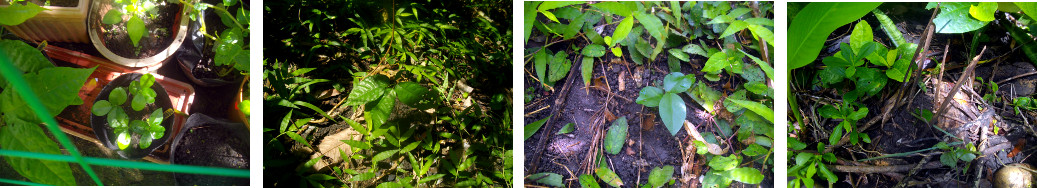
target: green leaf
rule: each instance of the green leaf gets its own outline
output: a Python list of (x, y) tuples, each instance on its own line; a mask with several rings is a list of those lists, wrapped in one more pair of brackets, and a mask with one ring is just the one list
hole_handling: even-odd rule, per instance
[[(15, 150), (38, 153), (63, 155), (58, 145), (45, 134), (42, 128), (36, 124), (24, 121), (18, 118), (11, 118), (11, 116), (4, 116), (5, 126), (0, 127), (0, 145), (7, 150)], [(33, 159), (17, 157), (4, 157), (4, 159), (10, 166), (8, 170), (12, 169), (32, 182), (51, 185), (74, 186), (76, 182), (70, 167), (68, 163), (48, 160)]]
[(531, 34), (537, 14), (536, 8), (543, 2), (523, 2), (524, 10), (524, 34), (523, 43), (528, 42), (529, 35)]
[(879, 6), (880, 2), (815, 2), (809, 4), (798, 13), (795, 18), (790, 22), (788, 33), (796, 33), (788, 36), (788, 70), (794, 69), (805, 66), (815, 60), (828, 36), (836, 29), (848, 23), (858, 20), (872, 10)]
[(773, 110), (772, 110), (768, 107), (767, 106), (757, 102), (753, 101), (733, 99), (727, 99), (734, 103), (738, 104), (738, 105), (746, 108), (763, 117), (769, 121), (773, 122)]
[(104, 15), (102, 19), (102, 23), (111, 25), (114, 24), (118, 24), (118, 23), (122, 22), (122, 18), (123, 14), (119, 11), (115, 9), (111, 9), (113, 10), (110, 10)]
[(544, 173), (539, 173), (530, 175), (528, 178), (533, 181), (546, 185), (557, 187), (561, 187), (565, 185), (562, 182), (563, 180), (561, 175), (554, 173), (546, 172), (542, 172)]
[(350, 93), (344, 105), (353, 106), (364, 104), (379, 99), (387, 89), (389, 80), (386, 76), (378, 74), (376, 75), (370, 76), (356, 84)]
[(609, 13), (622, 16), (627, 16), (634, 12), (636, 7), (635, 2), (603, 2), (599, 3), (591, 4), (591, 6), (602, 10)]
[(608, 44), (610, 47), (623, 40), (627, 37), (633, 27), (634, 17), (628, 16), (627, 16), (618, 24), (613, 34), (612, 39)]
[[(932, 22), (937, 33), (962, 33), (976, 30), (986, 25), (988, 22), (977, 20), (969, 15), (970, 8), (973, 3), (967, 2), (942, 2), (940, 6), (941, 11)], [(926, 9), (934, 8), (935, 3), (930, 2), (927, 6)]]
[(355, 175), (347, 181), (355, 182), (356, 181), (365, 181), (375, 177), (377, 175), (373, 172), (366, 172), (368, 173), (363, 173)]
[(773, 33), (771, 30), (766, 27), (759, 25), (748, 25), (747, 28), (751, 31), (753, 35), (767, 42), (768, 45), (773, 46), (774, 44), (773, 37), (774, 39)]
[(26, 3), (26, 5), (22, 5), (19, 3), (9, 3), (13, 5), (5, 7), (0, 7), (0, 18), (5, 18), (0, 20), (0, 25), (18, 25), (31, 18), (35, 17), (39, 13), (47, 9), (41, 7), (33, 3)]
[(569, 123), (565, 125), (556, 133), (556, 135), (565, 134), (572, 133), (570, 132), (574, 131), (574, 123)]
[(581, 63), (581, 73), (583, 81), (585, 85), (585, 86), (589, 86), (592, 75), (594, 59), (591, 57), (584, 57)]
[(435, 174), (421, 179), (417, 182), (419, 183), (423, 183), (439, 179), (443, 178), (446, 174)]
[(604, 140), (603, 144), (605, 149), (605, 152), (611, 154), (615, 155), (619, 153), (623, 146), (627, 136), (627, 132), (628, 126), (626, 117), (621, 117), (615, 120), (609, 128)]
[(732, 180), (733, 180), (748, 184), (758, 184), (765, 178), (759, 170), (749, 167), (743, 167), (741, 168), (737, 168), (728, 172)]
[(594, 177), (590, 174), (583, 174), (579, 176), (579, 182), (582, 188), (600, 188), (600, 186)]
[(826, 178), (830, 185), (834, 184), (838, 179), (838, 177), (831, 171), (827, 168), (825, 164), (818, 164), (818, 169), (821, 175)]
[(703, 82), (698, 82), (698, 85), (689, 94), (692, 98), (694, 100), (707, 111), (711, 113), (715, 113), (714, 103), (720, 99), (721, 92), (715, 90), (707, 85)]
[(622, 51), (618, 46), (616, 47), (611, 48), (611, 52), (617, 57), (622, 57)]
[(717, 53), (712, 54), (708, 59), (705, 65), (701, 71), (713, 74), (715, 74), (719, 72), (729, 65), (729, 61), (726, 53), (721, 52), (717, 52)]
[(544, 2), (536, 9), (539, 11), (544, 11), (551, 10), (556, 8), (563, 7), (576, 4), (580, 4), (584, 2), (568, 1), (547, 1), (549, 2)]
[(599, 167), (595, 172), (599, 178), (600, 179), (605, 182), (609, 185), (613, 187), (620, 187), (624, 185), (623, 181), (620, 178), (615, 172), (608, 168), (604, 167)]
[(535, 70), (540, 81), (545, 83), (545, 84), (550, 81), (545, 79), (547, 68), (548, 62), (549, 64), (552, 59), (550, 58), (552, 57), (550, 53), (547, 49), (542, 49), (536, 53), (534, 61)]
[(104, 116), (110, 112), (112, 108), (112, 107), (111, 103), (106, 100), (102, 100), (95, 102), (93, 106), (92, 107), (91, 112), (96, 116)]
[(745, 29), (748, 27), (748, 23), (744, 21), (740, 20), (736, 20), (731, 22), (725, 30), (719, 37), (724, 38), (737, 32)]
[(654, 187), (660, 187), (662, 186), (671, 179), (673, 174), (674, 170), (673, 166), (667, 165), (665, 167), (659, 168), (660, 167), (653, 168), (649, 175), (649, 179), (648, 180), (650, 184)]
[(633, 14), (634, 17), (644, 26), (646, 31), (658, 41), (664, 41), (665, 34), (667, 34), (665, 31), (665, 25), (653, 14), (648, 13), (640, 11)]
[(988, 22), (994, 20), (994, 14), (998, 8), (998, 4), (995, 2), (980, 2), (970, 6), (969, 13), (970, 15), (980, 21)]
[(136, 16), (132, 16), (129, 20), (126, 25), (127, 33), (131, 40), (134, 46), (135, 47), (139, 46), (139, 42), (146, 32), (147, 34), (147, 29), (144, 24), (143, 20)]
[(888, 80), (886, 75), (873, 68), (865, 68), (861, 67), (863, 68), (858, 69), (856, 84), (856, 91), (865, 92), (868, 96), (872, 96), (879, 93), (884, 87)]
[[(218, 66), (232, 65), (242, 71), (247, 71), (247, 60), (245, 60), (244, 66), (239, 59), (247, 59), (249, 55), (249, 51), (244, 48), (243, 34), (241, 28), (231, 28), (233, 29), (228, 29), (222, 32), (213, 49), (213, 52), (220, 55), (214, 57), (214, 63)], [(246, 68), (243, 70), (240, 68)]]
[(548, 11), (544, 11), (540, 10), (542, 11), (538, 11), (550, 20), (554, 21), (555, 22), (560, 22), (555, 16), (552, 12)]
[(584, 56), (595, 57), (599, 57), (603, 56), (606, 52), (606, 47), (604, 46), (599, 45), (595, 44), (589, 44), (582, 49), (582, 53)]
[(555, 82), (560, 80), (566, 76), (570, 72), (572, 62), (567, 59), (568, 54), (563, 51), (559, 51), (554, 57), (550, 65), (550, 69), (547, 71), (549, 72), (548, 77), (549, 82)]
[(690, 88), (694, 81), (693, 77), (690, 78), (682, 73), (678, 72), (674, 72), (667, 74), (664, 78), (663, 87), (662, 89), (667, 92), (672, 93), (677, 93), (686, 91)]
[(667, 51), (672, 55), (672, 56), (677, 58), (684, 62), (689, 62), (690, 60), (690, 59), (689, 55), (684, 52), (680, 49), (676, 48), (674, 48)]
[(112, 105), (117, 106), (124, 104), (127, 98), (127, 94), (124, 88), (122, 87), (118, 87), (113, 89), (112, 90), (109, 94), (109, 96), (108, 100)]
[(294, 132), (289, 131), (284, 133), (286, 133), (289, 137), (299, 143), (302, 143), (309, 148), (312, 148), (312, 146), (302, 137)]
[(872, 32), (872, 28), (867, 21), (862, 20), (856, 24), (851, 34), (850, 39), (850, 45), (853, 51), (860, 51), (861, 47), (867, 42), (875, 41)]
[(375, 164), (383, 160), (387, 159), (400, 151), (398, 150), (386, 150), (388, 151), (383, 151), (377, 154), (373, 157), (372, 158), (372, 164)]
[[(40, 101), (45, 101), (43, 105), (51, 115), (56, 115), (61, 113), (68, 105), (79, 105), (84, 103), (78, 94), (88, 77), (96, 68), (83, 69), (64, 67), (42, 68), (36, 73), (28, 73), (24, 74), (25, 80), (37, 95)], [(3, 119), (18, 118), (31, 123), (39, 123), (43, 122), (30, 109), (26, 108), (27, 104), (13, 89), (8, 89), (0, 93), (0, 112), (4, 112), (5, 118)]]
[(149, 147), (154, 139), (155, 138), (152, 138), (150, 134), (144, 134), (140, 136), (139, 143), (138, 145), (140, 149), (145, 149)]
[(687, 114), (687, 109), (685, 105), (683, 100), (677, 94), (673, 93), (667, 93), (663, 95), (660, 101), (659, 109), (660, 111), (660, 116), (662, 119), (664, 124), (668, 129), (672, 135), (676, 135), (679, 131), (682, 126)]
[(536, 121), (530, 124), (525, 125), (524, 130), (524, 140), (527, 140), (541, 128), (545, 122), (553, 116), (552, 114), (551, 116), (547, 117), (547, 118)]
[(711, 171), (727, 171), (733, 169), (737, 166), (739, 162), (736, 155), (731, 155), (727, 156), (715, 156), (709, 161), (708, 166), (710, 166), (713, 170)]
[(143, 110), (148, 103), (146, 97), (142, 95), (136, 95), (138, 96), (133, 96), (133, 101), (132, 99), (131, 105), (132, 109), (136, 111), (140, 111)]
[[(10, 59), (14, 66), (23, 72), (28, 73), (36, 72), (44, 68), (55, 67), (46, 56), (39, 50), (31, 46), (24, 42), (17, 40), (0, 40), (0, 52), (6, 55)], [(4, 78), (0, 77), (0, 88), (4, 87), (7, 83)]]
[(365, 149), (371, 149), (372, 145), (370, 143), (361, 141), (353, 140), (342, 140), (340, 141), (354, 148), (367, 150)]
[(409, 106), (417, 108), (422, 99), (427, 99), (426, 95), (431, 91), (427, 88), (415, 82), (403, 82), (398, 84), (395, 88), (395, 92), (399, 101)]
[(652, 86), (646, 86), (640, 91), (638, 97), (635, 102), (638, 104), (641, 104), (647, 107), (655, 107), (659, 106), (659, 102), (662, 97), (664, 92), (662, 89)]
[(690, 54), (701, 55), (699, 56), (707, 57), (709, 56), (708, 52), (707, 52), (700, 46), (695, 44), (691, 44), (689, 43), (682, 48), (682, 51)]

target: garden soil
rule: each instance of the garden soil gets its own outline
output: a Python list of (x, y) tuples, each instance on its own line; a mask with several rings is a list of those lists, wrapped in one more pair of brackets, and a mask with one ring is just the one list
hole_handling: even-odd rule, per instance
[(176, 25), (180, 22), (175, 22), (181, 9), (181, 5), (177, 4), (166, 3), (155, 7), (158, 11), (155, 19), (143, 19), (148, 32), (140, 39), (138, 47), (135, 47), (129, 37), (124, 23), (114, 25), (100, 24), (107, 32), (103, 32), (101, 36), (104, 46), (117, 55), (128, 58), (144, 58), (153, 56), (163, 51), (172, 43), (175, 38)]
[[(548, 90), (528, 72), (524, 75), (526, 87), (535, 87), (534, 97), (525, 107), (525, 124), (553, 116), (531, 137), (525, 141), (525, 166), (527, 175), (545, 172), (550, 172), (562, 175), (568, 187), (578, 187), (577, 175), (595, 173), (582, 170), (588, 163), (587, 156), (596, 133), (604, 134), (612, 122), (607, 120), (596, 129), (591, 127), (599, 111), (606, 110), (617, 118), (626, 117), (629, 125), (627, 139), (618, 155), (604, 154), (608, 167), (616, 172), (622, 180), (625, 187), (646, 184), (650, 171), (654, 168), (669, 165), (674, 167), (674, 177), (677, 181), (676, 187), (697, 186), (702, 174), (707, 170), (707, 160), (690, 149), (692, 139), (683, 127), (675, 136), (671, 136), (659, 117), (657, 108), (644, 106), (634, 102), (642, 88), (649, 85), (658, 86), (668, 72), (667, 56), (661, 56), (654, 62), (639, 66), (625, 58), (618, 58), (610, 54), (595, 59), (591, 86), (608, 86), (607, 90), (589, 88), (583, 83), (580, 71), (581, 55), (577, 52), (569, 51), (568, 60), (574, 62), (568, 76), (554, 84), (554, 91)], [(716, 132), (711, 115), (685, 95), (681, 95), (688, 107), (687, 118), (701, 132)], [(705, 81), (701, 69), (707, 58), (693, 55), (691, 62), (681, 63), (681, 73), (695, 74), (698, 80)], [(740, 85), (741, 80), (730, 77), (725, 74), (719, 82), (707, 82), (712, 88), (726, 94), (734, 89), (724, 89), (723, 84)], [(760, 186), (767, 187), (773, 186), (773, 177), (770, 168), (755, 163), (754, 168), (762, 169), (766, 178)], [(555, 135), (567, 123), (575, 123), (575, 129), (572, 133)], [(554, 51), (563, 50), (570, 46), (569, 42), (560, 42), (548, 48)], [(751, 187), (757, 185), (747, 185), (734, 182), (733, 187)], [(532, 63), (527, 63), (526, 70), (533, 70)], [(609, 90), (615, 95), (609, 100)], [(687, 158), (694, 162), (689, 164), (684, 162)], [(728, 154), (737, 149), (730, 148)], [(526, 179), (527, 183), (536, 182)]]

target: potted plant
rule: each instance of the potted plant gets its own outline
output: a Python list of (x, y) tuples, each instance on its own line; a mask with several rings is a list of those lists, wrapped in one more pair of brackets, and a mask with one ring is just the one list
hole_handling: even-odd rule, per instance
[(186, 35), (187, 19), (182, 19), (185, 15), (184, 7), (177, 1), (151, 0), (97, 0), (92, 3), (90, 14), (87, 19), (88, 31), (90, 39), (93, 44), (102, 55), (119, 65), (131, 67), (145, 67), (155, 65), (165, 61), (168, 57), (172, 56), (181, 45)]
[(84, 43), (89, 42), (86, 30), (86, 21), (88, 6), (91, 0), (0, 0), (0, 9), (10, 9), (26, 8), (40, 10), (39, 13), (20, 24), (3, 25), (5, 28), (21, 38), (28, 40), (35, 41), (66, 42)]
[[(172, 142), (170, 163), (184, 165), (208, 166), (229, 168), (250, 169), (249, 157), (250, 153), (248, 130), (239, 123), (217, 120), (203, 114), (194, 114), (189, 117), (185, 126)], [(245, 178), (232, 178), (217, 176), (190, 174), (173, 174), (178, 185), (249, 185), (249, 180)]]
[(103, 88), (93, 104), (91, 120), (92, 127), (98, 139), (109, 149), (116, 150), (119, 155), (128, 159), (134, 159), (141, 158), (163, 145), (173, 130), (171, 126), (173, 122), (171, 117), (174, 111), (164, 88), (159, 84), (155, 84), (155, 77), (150, 74), (131, 73), (119, 76)]
[(209, 87), (221, 86), (240, 82), (248, 75), (249, 69), (248, 57), (249, 53), (249, 5), (247, 1), (232, 0), (228, 1), (216, 0), (203, 0), (194, 4), (182, 2), (190, 8), (188, 13), (193, 21), (190, 24), (186, 43), (180, 50), (177, 59), (187, 77), (197, 84)]

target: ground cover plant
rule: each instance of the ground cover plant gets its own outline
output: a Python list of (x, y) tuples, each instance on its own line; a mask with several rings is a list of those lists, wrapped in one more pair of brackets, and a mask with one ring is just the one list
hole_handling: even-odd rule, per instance
[(264, 69), (264, 117), (275, 124), (264, 125), (265, 184), (277, 187), (512, 187), (510, 87), (511, 54), (510, 3), (503, 1), (338, 1), (334, 2), (289, 0), (264, 3), (265, 24), (272, 27), (267, 29)]
[(769, 86), (773, 78), (771, 53), (773, 37), (772, 4), (766, 2), (524, 2), (524, 47), (525, 119), (526, 171), (525, 180), (528, 185), (560, 187), (687, 187), (772, 186), (774, 178), (770, 175), (773, 163), (772, 148), (773, 91)]
[(1032, 142), (1037, 135), (1030, 126), (1033, 108), (1029, 108), (1034, 89), (1035, 36), (1033, 17), (1037, 4), (1004, 2), (996, 3), (951, 2), (947, 3), (789, 3), (789, 18), (789, 124), (788, 187), (813, 187), (817, 185), (866, 187), (937, 186), (955, 187), (1002, 186), (1001, 182), (1019, 180), (994, 173), (1007, 164), (1033, 162), (1025, 158), (1033, 152), (1025, 149), (1027, 140)]

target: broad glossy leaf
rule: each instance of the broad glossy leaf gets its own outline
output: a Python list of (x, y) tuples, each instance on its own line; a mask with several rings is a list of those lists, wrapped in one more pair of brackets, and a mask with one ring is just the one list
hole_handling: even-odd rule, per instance
[(856, 90), (863, 92), (870, 96), (874, 95), (880, 92), (885, 86), (888, 80), (886, 75), (873, 68), (859, 68), (857, 74), (858, 79), (855, 81), (857, 88)]
[(659, 41), (663, 41), (665, 33), (665, 25), (653, 14), (648, 13), (640, 11), (633, 14), (636, 19), (643, 25), (644, 25), (645, 29), (648, 33)]
[(676, 135), (676, 134), (681, 128), (686, 117), (687, 113), (687, 109), (685, 105), (683, 100), (677, 94), (673, 93), (665, 93), (659, 103), (660, 116), (662, 119), (664, 124), (668, 129), (672, 135)]
[(111, 110), (112, 109), (112, 105), (109, 101), (105, 100), (101, 100), (94, 103), (91, 109), (92, 114), (96, 116), (104, 116), (108, 114)]
[(25, 5), (18, 3), (14, 3), (6, 7), (0, 7), (0, 18), (5, 18), (0, 20), (0, 25), (18, 25), (29, 19), (34, 17), (40, 12), (47, 10), (33, 3), (28, 3)]
[(554, 173), (546, 172), (542, 172), (544, 173), (539, 173), (530, 175), (528, 178), (533, 181), (546, 185), (557, 187), (561, 187), (564, 186), (562, 176), (558, 174)]
[(676, 48), (674, 48), (667, 51), (673, 56), (671, 57), (677, 57), (675, 58), (682, 60), (680, 61), (686, 62), (690, 61), (690, 59), (689, 55), (682, 51), (683, 50)]
[(769, 29), (768, 28), (761, 25), (748, 25), (747, 28), (751, 31), (753, 35), (767, 42), (768, 45), (773, 46), (774, 43), (773, 38), (774, 40), (773, 32)]
[(657, 87), (651, 86), (646, 86), (640, 91), (638, 97), (635, 102), (638, 104), (641, 104), (647, 107), (654, 107), (659, 106), (659, 102), (665, 92), (661, 89)]
[(613, 34), (611, 43), (608, 43), (609, 46), (613, 46), (617, 43), (624, 40), (627, 37), (631, 30), (633, 26), (634, 21), (634, 17), (630, 16), (627, 16), (618, 24)]
[(761, 116), (768, 120), (773, 122), (773, 110), (768, 107), (767, 106), (757, 102), (753, 101), (733, 99), (727, 99), (732, 102), (737, 104), (748, 109)]
[(147, 33), (147, 29), (143, 21), (139, 17), (135, 16), (131, 16), (129, 20), (126, 25), (127, 33), (131, 40), (131, 41), (135, 47), (139, 46), (139, 42), (142, 37)]
[(648, 181), (654, 187), (660, 187), (666, 184), (672, 177), (674, 170), (673, 166), (667, 165), (661, 168), (656, 167), (651, 170)]
[[(85, 82), (88, 76), (93, 72), (95, 68), (83, 69), (64, 67), (43, 68), (36, 73), (28, 73), (24, 74), (25, 80), (41, 101), (51, 115), (57, 115), (69, 105), (79, 105), (84, 103), (78, 96), (79, 91)], [(0, 112), (4, 112), (7, 118), (13, 116), (31, 123), (40, 123), (41, 121), (27, 106), (26, 102), (12, 89), (8, 89), (0, 93)]]
[(628, 126), (627, 121), (625, 117), (621, 117), (615, 120), (609, 128), (604, 140), (603, 144), (606, 153), (615, 155), (619, 153), (623, 146), (627, 136), (627, 132)]
[(116, 137), (116, 143), (120, 150), (123, 150), (127, 148), (131, 143), (131, 135), (129, 131), (128, 130), (126, 131), (122, 131), (116, 132), (117, 136)]
[(545, 122), (553, 116), (554, 115), (552, 115), (548, 117), (534, 122), (530, 124), (525, 125), (524, 128), (524, 140), (527, 140), (533, 135), (543, 126)]
[(677, 93), (686, 91), (690, 88), (694, 81), (694, 79), (687, 76), (682, 73), (678, 72), (673, 72), (668, 74), (664, 77), (663, 86), (663, 90), (667, 92), (673, 93)]
[(413, 82), (403, 82), (398, 84), (395, 88), (395, 92), (399, 101), (409, 106), (417, 108), (418, 104), (422, 101), (420, 100), (427, 99), (425, 95), (431, 91), (429, 89), (417, 83)]
[(601, 180), (605, 182), (609, 185), (613, 187), (620, 187), (624, 185), (623, 181), (620, 178), (615, 172), (610, 169), (606, 167), (599, 167), (595, 172)]
[(717, 73), (730, 65), (729, 59), (726, 53), (718, 52), (711, 55), (708, 59), (705, 65), (701, 71), (713, 74)]
[(747, 28), (749, 24), (744, 21), (738, 20), (736, 20), (731, 22), (725, 30), (719, 37), (724, 38), (737, 32), (743, 30)]
[(634, 12), (636, 7), (635, 2), (603, 2), (599, 3), (591, 4), (591, 6), (602, 10), (609, 13), (621, 16), (627, 16)]
[(980, 2), (970, 6), (969, 10), (969, 14), (974, 18), (980, 21), (988, 22), (994, 20), (994, 13), (998, 8), (998, 4), (995, 2)]
[(725, 171), (733, 169), (737, 166), (739, 162), (736, 155), (730, 155), (728, 156), (715, 156), (709, 161), (708, 166), (713, 167), (713, 171)]
[[(45, 134), (43, 129), (34, 123), (27, 122), (20, 119), (9, 116), (4, 116), (5, 126), (0, 127), (0, 145), (7, 150), (15, 150), (38, 153), (62, 155), (62, 153), (58, 145)], [(10, 166), (8, 170), (12, 170), (23, 176), (32, 182), (51, 185), (57, 185), (74, 186), (76, 182), (71, 170), (69, 163), (47, 160), (33, 159), (17, 157), (4, 157), (4, 159)]]
[(142, 134), (139, 140), (138, 141), (138, 147), (141, 149), (145, 149), (151, 146), (152, 142), (155, 139), (149, 134)]
[(603, 56), (606, 52), (606, 47), (601, 45), (593, 44), (589, 44), (582, 49), (582, 53), (584, 56), (595, 57), (599, 57)]
[(127, 99), (127, 94), (126, 90), (122, 87), (118, 87), (113, 89), (112, 90), (109, 94), (109, 96), (108, 100), (112, 105), (117, 106), (121, 105), (125, 103)]
[(524, 10), (524, 34), (523, 43), (527, 42), (530, 34), (531, 34), (537, 14), (536, 8), (543, 2), (523, 2)]
[[(978, 20), (970, 16), (969, 11), (973, 3), (967, 2), (944, 2), (939, 4), (941, 10), (938, 14), (937, 17), (933, 19), (934, 28), (937, 33), (961, 33), (973, 31), (986, 25), (987, 22)], [(925, 9), (935, 8), (935, 3), (930, 2)]]
[[(4, 53), (14, 66), (23, 72), (28, 73), (36, 72), (44, 68), (55, 67), (40, 51), (24, 42), (17, 40), (0, 40), (0, 53)], [(6, 80), (2, 77), (0, 77), (0, 89), (6, 86)]]
[(365, 104), (372, 101), (379, 99), (387, 89), (389, 80), (386, 76), (378, 74), (379, 75), (370, 76), (356, 84), (350, 93), (345, 104), (349, 106), (355, 106)]
[(882, 4), (878, 2), (815, 2), (809, 4), (796, 15), (795, 19), (790, 22), (788, 33), (795, 33), (795, 35), (789, 35), (788, 42), (788, 70), (794, 69), (805, 66), (815, 60), (829, 34), (836, 29), (848, 23), (858, 20), (872, 10)]
[(757, 184), (761, 182), (764, 178), (763, 174), (759, 170), (749, 167), (744, 167), (740, 168), (737, 168), (727, 172), (731, 179), (737, 181), (748, 184)]
[(111, 25), (113, 24), (117, 24), (121, 22), (122, 22), (122, 18), (123, 14), (119, 11), (115, 9), (111, 9), (113, 10), (110, 10), (106, 13), (105, 14), (102, 19), (102, 23)]
[(584, 3), (585, 2), (567, 1), (549, 1), (547, 2), (543, 2), (536, 10), (540, 11), (544, 11), (551, 10), (557, 8), (571, 5)]
[(874, 37), (872, 31), (872, 27), (866, 21), (862, 20), (856, 24), (852, 32), (850, 38), (850, 45), (853, 50), (859, 52), (862, 46), (867, 42), (874, 41)]
[[(213, 49), (216, 54), (221, 54), (218, 56), (214, 57), (214, 62), (217, 66), (232, 65), (236, 67), (240, 64), (238, 59), (244, 58), (248, 58), (249, 54), (248, 50), (242, 47), (244, 46), (242, 30), (239, 28), (232, 28), (234, 29), (229, 29), (222, 32)], [(247, 63), (245, 67), (247, 68)]]

